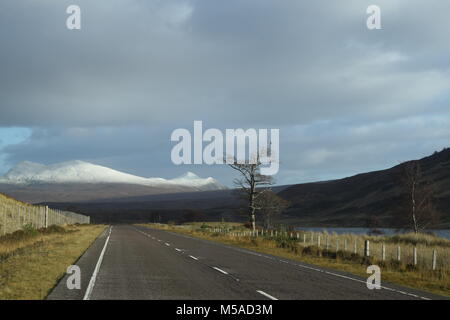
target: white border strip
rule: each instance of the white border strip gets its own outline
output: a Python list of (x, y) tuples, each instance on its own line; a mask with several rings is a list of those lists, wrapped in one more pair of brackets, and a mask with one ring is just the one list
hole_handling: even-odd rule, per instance
[(96, 278), (100, 269), (101, 264), (111, 235), (112, 229), (112, 225), (109, 230), (109, 233), (102, 250), (93, 273), (90, 280), (89, 284), (84, 296), (83, 300), (90, 300), (91, 295), (95, 284)]

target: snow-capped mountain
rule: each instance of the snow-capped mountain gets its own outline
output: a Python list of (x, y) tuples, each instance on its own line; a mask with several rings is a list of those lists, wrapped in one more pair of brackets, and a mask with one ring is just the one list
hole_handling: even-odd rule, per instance
[(196, 190), (212, 190), (227, 189), (212, 177), (205, 178), (201, 178), (190, 171), (179, 177), (173, 179), (155, 178), (146, 178), (125, 173), (102, 166), (76, 160), (50, 165), (44, 165), (26, 161), (20, 163), (7, 172), (3, 177), (0, 177), (0, 183), (7, 184), (23, 185), (46, 184), (72, 184), (76, 183), (89, 184), (102, 184), (106, 183), (111, 184), (130, 184), (154, 187), (187, 187)]

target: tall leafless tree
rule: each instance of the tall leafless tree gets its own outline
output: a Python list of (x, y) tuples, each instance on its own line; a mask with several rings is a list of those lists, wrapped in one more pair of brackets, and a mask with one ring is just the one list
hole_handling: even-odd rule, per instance
[(236, 159), (228, 162), (228, 165), (235, 170), (239, 172), (240, 176), (239, 178), (234, 179), (234, 183), (239, 189), (246, 199), (248, 214), (253, 231), (256, 231), (256, 212), (261, 208), (258, 202), (259, 199), (264, 193), (269, 191), (269, 189), (265, 188), (273, 184), (274, 180), (272, 176), (262, 175), (260, 171), (262, 164), (258, 157), (255, 161), (243, 163), (239, 163)]
[(429, 228), (438, 222), (439, 215), (433, 204), (433, 186), (431, 182), (425, 179), (422, 173), (421, 167), (419, 161), (412, 161), (402, 164), (402, 177), (401, 179), (404, 191), (406, 192), (406, 206), (399, 211), (400, 215), (398, 223), (403, 224), (407, 229), (411, 229), (416, 233)]

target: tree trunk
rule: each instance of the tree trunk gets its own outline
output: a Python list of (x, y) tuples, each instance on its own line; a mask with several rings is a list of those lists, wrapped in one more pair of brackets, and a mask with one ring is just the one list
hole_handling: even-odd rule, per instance
[(418, 232), (417, 222), (416, 217), (416, 201), (415, 197), (416, 187), (416, 181), (414, 180), (412, 184), (412, 191), (411, 195), (412, 205), (412, 213), (411, 211), (412, 217), (412, 221), (414, 233), (417, 234)]
[(257, 231), (256, 230), (256, 226), (255, 207), (255, 188), (256, 188), (255, 184), (254, 177), (251, 178), (250, 189), (250, 197), (249, 201), (250, 217), (253, 232)]
[(255, 215), (256, 214), (252, 213), (251, 217), (252, 229), (254, 233), (256, 230), (256, 226)]

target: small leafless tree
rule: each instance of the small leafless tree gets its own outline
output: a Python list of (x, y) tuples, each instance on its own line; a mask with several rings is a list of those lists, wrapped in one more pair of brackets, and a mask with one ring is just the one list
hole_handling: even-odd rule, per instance
[(181, 216), (180, 222), (184, 223), (187, 222), (194, 222), (205, 221), (206, 217), (206, 216), (202, 211), (194, 209), (187, 209), (185, 213)]
[(268, 228), (272, 226), (273, 218), (278, 215), (282, 213), (285, 209), (289, 207), (290, 202), (282, 198), (272, 191), (268, 189), (268, 191), (264, 193), (259, 197), (258, 201), (259, 212), (263, 220), (264, 228)]
[(408, 229), (412, 229), (414, 233), (418, 233), (431, 227), (438, 223), (439, 215), (433, 204), (433, 187), (432, 183), (424, 178), (422, 172), (420, 164), (418, 161), (411, 161), (403, 164), (402, 169), (402, 176), (401, 180), (403, 188), (406, 193), (406, 206), (400, 209), (397, 223)]
[(234, 159), (228, 162), (228, 165), (235, 170), (239, 172), (240, 176), (239, 178), (234, 179), (234, 183), (246, 200), (249, 219), (252, 226), (252, 230), (256, 231), (256, 213), (260, 208), (258, 200), (264, 193), (269, 191), (269, 189), (263, 188), (273, 184), (274, 180), (272, 176), (262, 175), (260, 171), (262, 163), (259, 161), (259, 157), (257, 157), (256, 161), (248, 161), (245, 163), (241, 163)]

